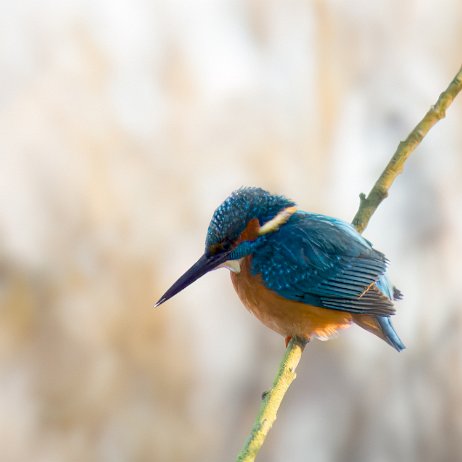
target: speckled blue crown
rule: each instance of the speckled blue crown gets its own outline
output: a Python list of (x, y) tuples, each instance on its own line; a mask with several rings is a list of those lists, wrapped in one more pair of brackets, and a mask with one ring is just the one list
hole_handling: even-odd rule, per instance
[(257, 218), (261, 226), (262, 225), (276, 216), (278, 212), (287, 207), (295, 205), (295, 203), (283, 196), (273, 195), (263, 189), (254, 187), (242, 187), (231, 194), (215, 211), (208, 229), (206, 240), (206, 248), (218, 243), (223, 242), (225, 239), (232, 242), (236, 240), (245, 228), (250, 220)]

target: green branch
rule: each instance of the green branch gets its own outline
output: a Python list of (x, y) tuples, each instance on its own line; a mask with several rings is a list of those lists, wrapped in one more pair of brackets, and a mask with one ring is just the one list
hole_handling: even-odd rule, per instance
[[(359, 232), (363, 232), (373, 214), (383, 200), (387, 197), (389, 189), (396, 178), (402, 171), (406, 160), (419, 144), (434, 124), (444, 117), (446, 110), (462, 88), (462, 66), (449, 86), (440, 96), (424, 117), (409, 135), (406, 140), (400, 143), (395, 153), (377, 181), (367, 197), (363, 194), (360, 195), (360, 206), (353, 220), (353, 224)], [(254, 461), (265, 440), (268, 433), (277, 416), (277, 412), (287, 390), (296, 376), (295, 370), (299, 362), (306, 343), (303, 339), (293, 338), (288, 345), (271, 390), (265, 394), (257, 417), (250, 435), (237, 459), (238, 462), (250, 462)]]
[(371, 217), (380, 204), (388, 195), (388, 191), (397, 176), (402, 172), (405, 162), (433, 126), (444, 117), (447, 109), (453, 101), (462, 88), (462, 66), (446, 90), (439, 97), (435, 105), (430, 108), (423, 118), (412, 131), (406, 139), (399, 144), (396, 151), (368, 195), (360, 194), (360, 206), (352, 222), (359, 232), (363, 232), (367, 225)]
[(277, 412), (284, 396), (290, 385), (296, 377), (295, 370), (300, 360), (302, 353), (307, 342), (303, 340), (295, 337), (290, 340), (271, 389), (264, 394), (259, 413), (257, 417), (249, 437), (237, 458), (237, 462), (249, 462), (254, 460), (265, 440), (266, 436), (275, 420), (276, 420)]

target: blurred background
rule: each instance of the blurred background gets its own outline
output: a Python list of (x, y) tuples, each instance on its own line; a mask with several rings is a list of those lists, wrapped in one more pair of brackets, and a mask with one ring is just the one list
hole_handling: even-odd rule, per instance
[[(284, 351), (283, 339), (261, 325), (241, 306), (225, 270), (212, 272), (156, 311), (152, 304), (202, 253), (206, 230), (213, 211), (231, 191), (243, 185), (257, 185), (293, 198), (301, 208), (351, 220), (359, 204), (358, 194), (369, 190), (400, 141), (405, 138), (457, 72), (462, 58), (462, 4), (459, 0), (398, 1), (207, 0), (201, 1), (91, 0), (2, 2), (0, 22), (0, 461), (112, 461), (209, 462), (233, 460), (248, 434), (260, 403), (260, 394), (270, 386)], [(314, 341), (307, 347), (294, 382), (258, 460), (265, 461), (456, 461), (462, 458), (462, 292), (460, 261), (462, 250), (462, 99), (460, 95), (443, 121), (433, 129), (406, 166), (364, 234), (391, 259), (391, 277), (405, 295), (393, 323), (408, 348), (401, 354), (356, 326), (329, 342)]]

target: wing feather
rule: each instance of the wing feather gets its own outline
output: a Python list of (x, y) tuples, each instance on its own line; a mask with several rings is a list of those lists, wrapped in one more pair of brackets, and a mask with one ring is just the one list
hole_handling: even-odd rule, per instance
[(260, 274), (266, 286), (286, 298), (317, 306), (354, 313), (388, 316), (394, 313), (393, 302), (374, 284), (385, 274), (387, 267), (387, 260), (383, 254), (373, 249), (370, 243), (365, 239), (349, 224), (339, 220), (321, 215), (297, 212), (278, 231), (265, 236), (262, 244), (254, 254), (252, 261), (252, 274)]

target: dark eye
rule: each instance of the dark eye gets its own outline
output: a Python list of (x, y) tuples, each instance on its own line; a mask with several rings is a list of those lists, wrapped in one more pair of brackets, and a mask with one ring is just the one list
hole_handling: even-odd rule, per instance
[(228, 239), (226, 238), (222, 241), (221, 246), (223, 251), (227, 251), (231, 250), (232, 246), (232, 242)]
[(214, 255), (219, 254), (223, 252), (227, 252), (231, 250), (233, 246), (233, 244), (231, 240), (227, 238), (216, 244), (211, 245), (207, 250), (208, 255)]

